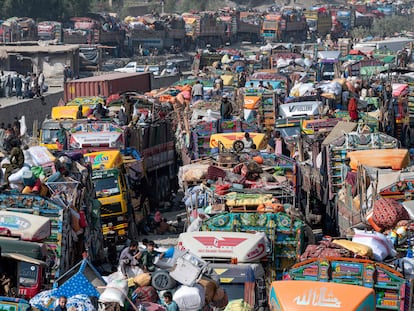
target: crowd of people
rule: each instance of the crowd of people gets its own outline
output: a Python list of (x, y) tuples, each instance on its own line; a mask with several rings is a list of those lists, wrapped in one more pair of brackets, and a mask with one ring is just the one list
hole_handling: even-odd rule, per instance
[(3, 71), (1, 71), (0, 76), (0, 86), (1, 90), (0, 93), (2, 97), (10, 98), (14, 96), (18, 99), (32, 98), (37, 97), (41, 97), (46, 90), (47, 92), (47, 86), (45, 82), (45, 74), (41, 71), (37, 74), (28, 72), (24, 74), (12, 73), (6, 73)]

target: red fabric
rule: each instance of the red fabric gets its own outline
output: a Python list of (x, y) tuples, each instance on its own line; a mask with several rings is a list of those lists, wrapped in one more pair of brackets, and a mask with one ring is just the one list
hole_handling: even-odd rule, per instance
[(165, 308), (162, 306), (156, 303), (145, 302), (140, 304), (144, 307), (144, 309), (147, 311), (165, 311)]
[(138, 302), (148, 302), (157, 303), (159, 299), (157, 292), (154, 287), (150, 286), (142, 286), (144, 287), (139, 287), (135, 290), (136, 300)]
[(400, 220), (410, 219), (408, 213), (402, 205), (395, 200), (386, 198), (382, 198), (374, 203), (373, 216), (373, 220), (377, 225), (383, 229), (393, 229)]
[(81, 228), (86, 228), (88, 226), (86, 218), (84, 211), (80, 211), (79, 213), (80, 217), (79, 223)]
[(348, 105), (348, 109), (349, 115), (351, 120), (357, 120), (358, 118), (357, 106), (357, 102), (355, 98), (353, 96), (349, 101)]
[(308, 245), (305, 250), (303, 254), (301, 255), (300, 260), (302, 261), (312, 258), (337, 257), (353, 258), (354, 254), (350, 251), (340, 246), (333, 243), (329, 240), (322, 240), (319, 245)]

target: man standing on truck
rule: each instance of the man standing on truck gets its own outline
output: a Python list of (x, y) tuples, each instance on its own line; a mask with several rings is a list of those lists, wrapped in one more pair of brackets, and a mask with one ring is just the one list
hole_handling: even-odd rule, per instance
[(203, 99), (204, 91), (203, 85), (198, 79), (196, 83), (197, 84), (194, 84), (191, 91), (192, 99), (193, 99), (192, 101), (193, 103), (199, 100), (201, 100)]
[(228, 99), (227, 95), (223, 95), (220, 108), (221, 115), (221, 119), (224, 120), (226, 120), (231, 119), (231, 115), (233, 112), (233, 108), (232, 104)]

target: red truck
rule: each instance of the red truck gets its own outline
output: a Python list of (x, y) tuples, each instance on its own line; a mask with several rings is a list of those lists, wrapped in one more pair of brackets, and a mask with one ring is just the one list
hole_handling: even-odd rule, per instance
[(64, 88), (64, 100), (67, 102), (75, 98), (80, 97), (101, 96), (108, 97), (113, 94), (120, 93), (127, 91), (147, 92), (151, 90), (151, 74), (147, 72), (143, 73), (113, 73), (97, 76), (74, 80), (65, 83)]

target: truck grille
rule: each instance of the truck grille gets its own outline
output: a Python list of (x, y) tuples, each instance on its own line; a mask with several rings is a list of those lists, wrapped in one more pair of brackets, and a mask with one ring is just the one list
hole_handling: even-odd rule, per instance
[(122, 213), (122, 210), (121, 203), (117, 202), (117, 203), (108, 204), (106, 205), (102, 205), (101, 210), (101, 215), (105, 215), (118, 214)]

